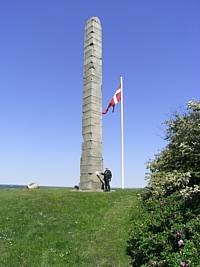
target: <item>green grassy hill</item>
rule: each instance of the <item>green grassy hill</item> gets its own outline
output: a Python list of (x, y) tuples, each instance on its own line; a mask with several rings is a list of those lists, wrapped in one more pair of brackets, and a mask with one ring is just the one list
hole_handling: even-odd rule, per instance
[(110, 267), (119, 266), (124, 267), (129, 266), (129, 259), (126, 253), (126, 244), (131, 226), (131, 218), (136, 217), (141, 211), (139, 201), (137, 197), (138, 190), (118, 190), (114, 192), (108, 193), (75, 192), (64, 189), (41, 189), (30, 191), (23, 189), (12, 189), (6, 190), (2, 189), (0, 192), (0, 266), (10, 267), (55, 266), (103, 266)]

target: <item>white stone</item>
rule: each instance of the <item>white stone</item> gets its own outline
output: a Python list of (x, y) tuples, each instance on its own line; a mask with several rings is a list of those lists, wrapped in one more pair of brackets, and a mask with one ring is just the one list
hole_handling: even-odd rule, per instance
[(34, 182), (27, 185), (28, 190), (29, 189), (38, 189), (39, 187), (40, 186), (36, 183)]

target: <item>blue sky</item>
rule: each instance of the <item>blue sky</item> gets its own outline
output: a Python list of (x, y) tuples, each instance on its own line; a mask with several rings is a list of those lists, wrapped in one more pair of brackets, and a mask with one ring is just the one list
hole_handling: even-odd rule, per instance
[[(103, 29), (103, 106), (106, 107), (119, 83), (119, 77), (122, 73), (124, 79), (124, 123), (125, 145), (125, 187), (141, 187), (145, 185), (145, 163), (156, 153), (166, 145), (163, 140), (164, 132), (163, 121), (169, 118), (174, 111), (183, 109), (186, 102), (191, 99), (199, 99), (200, 91), (200, 2), (196, 0), (171, 0), (91, 1), (87, 0), (81, 1), (9, 0), (0, 2), (0, 143), (0, 183), (25, 184), (35, 181), (42, 185), (53, 185), (72, 186), (79, 183), (81, 144), (82, 140), (81, 131), (83, 72), (83, 44), (84, 26), (87, 19), (92, 16), (99, 16)], [(120, 105), (117, 105), (114, 115), (111, 111), (103, 119), (103, 150), (104, 166), (110, 168), (113, 172), (112, 186), (121, 186), (120, 163)]]

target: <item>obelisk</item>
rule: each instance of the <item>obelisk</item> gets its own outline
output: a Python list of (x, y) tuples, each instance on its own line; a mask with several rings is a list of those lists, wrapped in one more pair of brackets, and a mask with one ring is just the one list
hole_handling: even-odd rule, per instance
[(84, 83), (83, 90), (82, 119), (82, 134), (83, 138), (81, 158), (80, 167), (80, 186), (79, 184), (81, 190), (88, 190), (95, 191), (101, 189), (101, 184), (95, 172), (100, 171), (101, 172), (103, 168), (102, 149), (102, 32), (101, 25), (100, 21), (98, 17), (91, 17), (86, 23), (84, 37), (84, 68), (83, 79)]

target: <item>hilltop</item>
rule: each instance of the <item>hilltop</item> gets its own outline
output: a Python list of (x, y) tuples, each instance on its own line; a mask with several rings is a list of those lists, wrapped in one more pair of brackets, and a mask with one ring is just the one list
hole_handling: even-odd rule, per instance
[(131, 220), (141, 212), (140, 208), (140, 202), (137, 197), (139, 190), (119, 190), (109, 193), (74, 192), (67, 189), (62, 189), (40, 189), (31, 191), (24, 189), (2, 189), (0, 197), (0, 266), (21, 266), (105, 266), (129, 266), (129, 258), (126, 254), (126, 244), (131, 226)]

